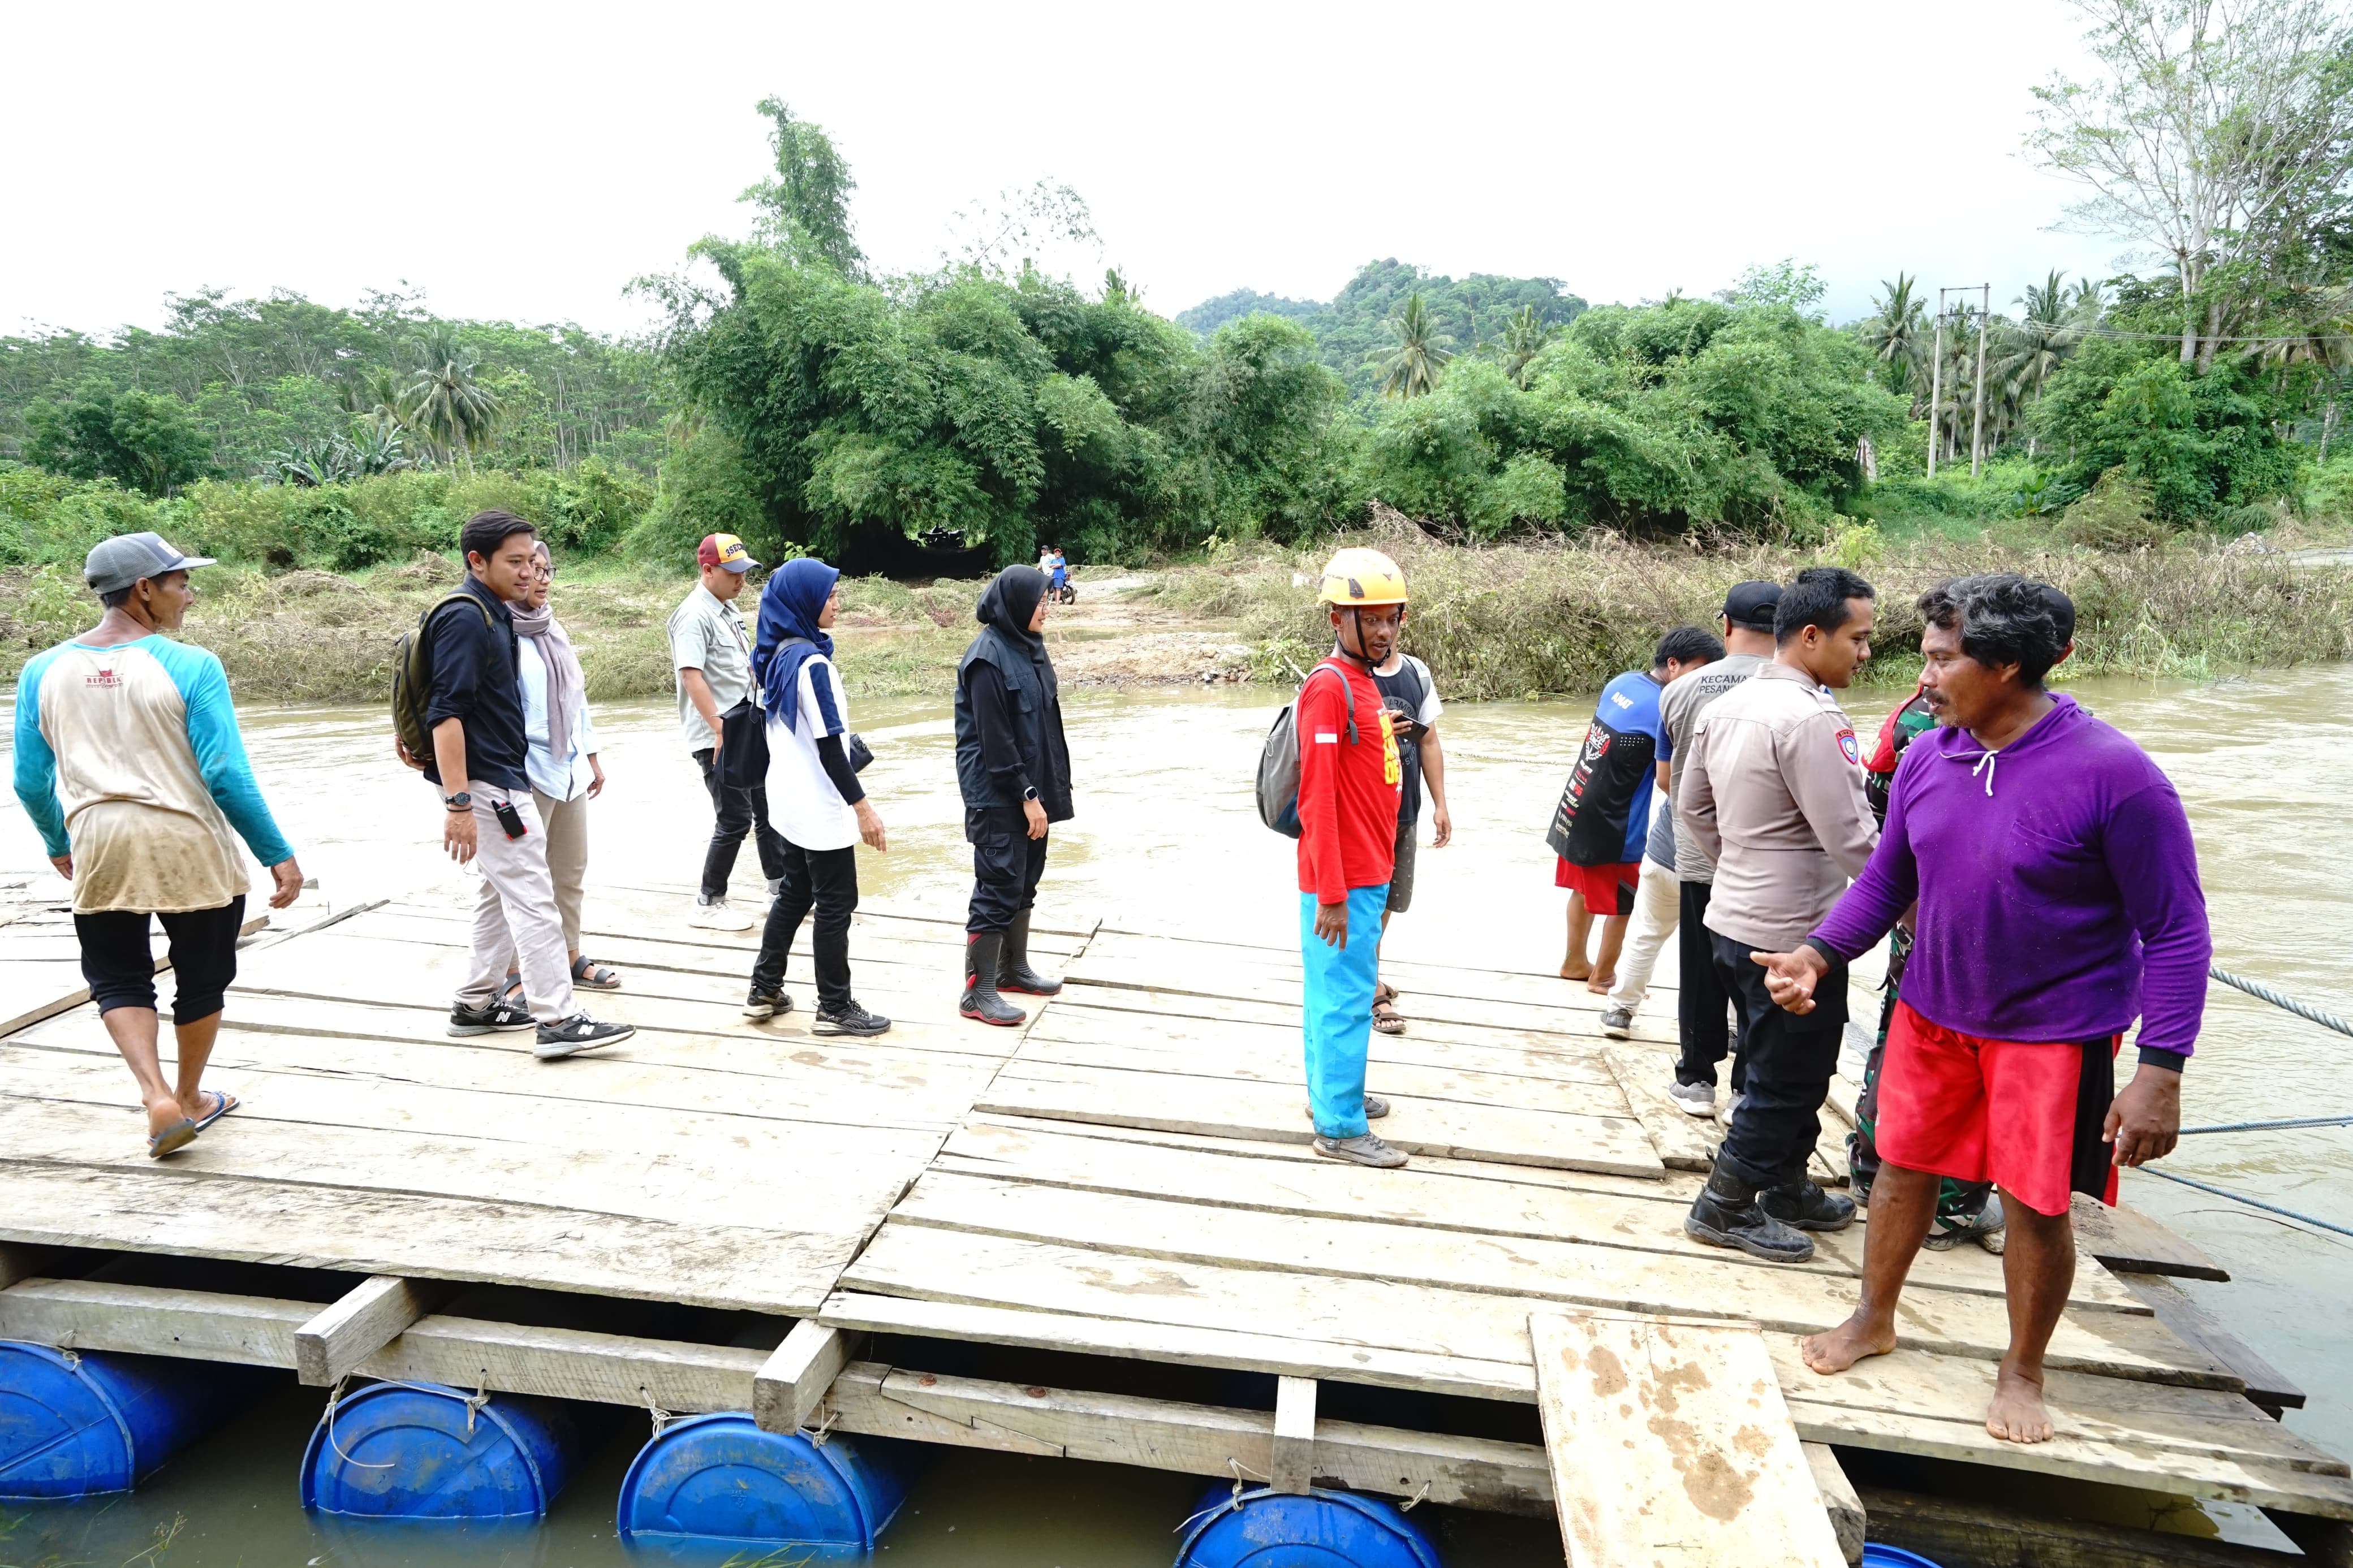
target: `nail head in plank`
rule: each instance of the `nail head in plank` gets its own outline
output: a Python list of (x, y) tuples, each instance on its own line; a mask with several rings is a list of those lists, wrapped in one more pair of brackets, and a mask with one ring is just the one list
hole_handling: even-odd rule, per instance
[(1276, 1491), (1303, 1496), (1310, 1490), (1315, 1471), (1316, 1381), (1294, 1376), (1279, 1377), (1269, 1484)]
[(300, 1382), (311, 1386), (332, 1387), (414, 1323), (433, 1311), (455, 1291), (448, 1282), (378, 1275), (370, 1278), (302, 1325), (295, 1334), (296, 1366)]

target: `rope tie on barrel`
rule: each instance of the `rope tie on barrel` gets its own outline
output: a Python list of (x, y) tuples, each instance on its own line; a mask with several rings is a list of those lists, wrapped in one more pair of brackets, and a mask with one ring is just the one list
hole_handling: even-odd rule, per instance
[(1229, 1458), (1229, 1465), (1235, 1476), (1231, 1497), (1238, 1501), (1245, 1489), (1244, 1475), (1246, 1471), (1251, 1478), (1271, 1483), (1271, 1476), (1263, 1475), (1245, 1466), (1237, 1458)]
[(813, 1428), (803, 1426), (798, 1432), (815, 1447), (823, 1447), (839, 1418), (839, 1411), (829, 1407), (821, 1400), (818, 1409), (822, 1418), (819, 1425)]
[(478, 1371), (478, 1387), (474, 1394), (461, 1398), (467, 1412), (467, 1436), (470, 1440), (474, 1434), (477, 1416), (491, 1397), (486, 1390), (486, 1371)]
[(341, 1449), (334, 1432), (335, 1413), (349, 1378), (349, 1373), (338, 1378), (328, 1395), (324, 1420), (327, 1440), (332, 1451), (345, 1464), (355, 1468), (394, 1468), (396, 1461), (375, 1463), (358, 1461)]
[(1400, 1505), (1400, 1513), (1409, 1512), (1429, 1497), (1431, 1488), (1431, 1481), (1426, 1480), (1413, 1498)]
[(652, 1397), (649, 1387), (641, 1384), (638, 1392), (645, 1398), (648, 1410), (651, 1420), (652, 1436), (659, 1437), (669, 1424), (680, 1419), (679, 1415), (661, 1407)]

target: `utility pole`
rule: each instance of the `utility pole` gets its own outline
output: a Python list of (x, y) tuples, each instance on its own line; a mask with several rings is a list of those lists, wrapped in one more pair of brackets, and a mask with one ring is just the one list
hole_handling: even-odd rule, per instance
[(1926, 469), (1927, 477), (1932, 479), (1936, 476), (1937, 450), (1941, 429), (1940, 415), (1942, 342), (1947, 289), (1940, 288), (1932, 353), (1932, 383), (1930, 417), (1931, 430), (1929, 439)]
[(1981, 284), (1981, 305), (1975, 382), (1975, 411), (1973, 424), (1971, 472), (1973, 479), (1978, 477), (1981, 461), (1986, 359), (1989, 310), (1989, 283)]

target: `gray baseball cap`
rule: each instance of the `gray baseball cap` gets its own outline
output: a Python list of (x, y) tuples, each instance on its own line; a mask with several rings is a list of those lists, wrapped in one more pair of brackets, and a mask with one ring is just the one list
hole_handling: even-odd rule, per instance
[(87, 555), (84, 579), (92, 591), (102, 595), (131, 587), (141, 579), (158, 578), (171, 572), (216, 564), (215, 559), (184, 555), (153, 531), (142, 531), (116, 536), (99, 542)]

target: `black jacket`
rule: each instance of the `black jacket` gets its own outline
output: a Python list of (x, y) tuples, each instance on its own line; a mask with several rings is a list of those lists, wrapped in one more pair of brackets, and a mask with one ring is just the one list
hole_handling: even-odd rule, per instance
[[(428, 728), (452, 716), (462, 721), (468, 776), (473, 784), (527, 791), (525, 721), (519, 679), (517, 639), (509, 606), (470, 575), (460, 588), (480, 599), (491, 608), (491, 625), (467, 606), (451, 605), (434, 616), (428, 626), (430, 679), (425, 713)], [(430, 752), (424, 760), (427, 778), (444, 784)]]
[(977, 636), (960, 661), (955, 710), (957, 773), (964, 804), (970, 809), (1022, 808), (1025, 789), (1035, 787), (1050, 822), (1068, 820), (1074, 815), (1069, 757), (1057, 696), (1039, 678), (1027, 649), (1008, 647), (1003, 634), (990, 626)]

